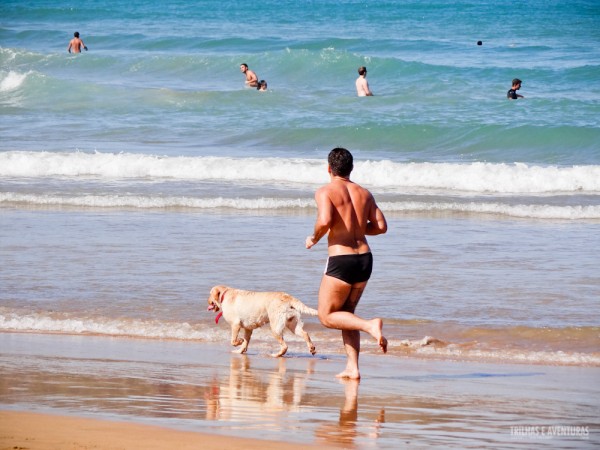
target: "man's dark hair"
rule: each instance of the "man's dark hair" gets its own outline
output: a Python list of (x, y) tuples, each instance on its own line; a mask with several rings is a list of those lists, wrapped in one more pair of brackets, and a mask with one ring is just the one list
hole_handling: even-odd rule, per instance
[(335, 176), (348, 177), (353, 169), (353, 156), (347, 149), (338, 147), (331, 150), (328, 156), (328, 162), (331, 172)]
[(522, 84), (522, 81), (520, 79), (516, 78), (512, 80), (512, 85), (514, 86), (518, 84)]
[(367, 71), (366, 67), (362, 66), (358, 68), (358, 74), (361, 76), (365, 75), (367, 72)]
[(74, 35), (74, 37), (79, 38), (79, 32), (75, 32)]
[(244, 66), (244, 67), (248, 68), (248, 65), (245, 63), (241, 63), (240, 66)]

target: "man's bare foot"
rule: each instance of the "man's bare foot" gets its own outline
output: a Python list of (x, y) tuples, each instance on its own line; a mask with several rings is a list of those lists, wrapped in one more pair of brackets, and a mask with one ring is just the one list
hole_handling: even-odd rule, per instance
[(340, 378), (357, 380), (360, 379), (360, 374), (358, 370), (351, 370), (347, 369), (342, 372), (336, 375), (336, 378)]
[(376, 340), (378, 344), (384, 353), (387, 353), (387, 347), (388, 343), (386, 338), (383, 336), (382, 331), (383, 323), (380, 318), (375, 318), (370, 321), (372, 325), (371, 329), (369, 332)]

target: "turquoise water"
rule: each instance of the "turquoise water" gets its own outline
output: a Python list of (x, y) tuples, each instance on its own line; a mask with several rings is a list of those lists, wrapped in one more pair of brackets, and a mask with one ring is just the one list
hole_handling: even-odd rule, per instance
[[(223, 283), (247, 289), (289, 291), (314, 307), (325, 254), (324, 245), (307, 253), (303, 238), (313, 230), (315, 188), (327, 181), (325, 158), (332, 146), (346, 146), (358, 161), (352, 179), (370, 188), (388, 217), (391, 231), (372, 240), (377, 269), (358, 311), (366, 316), (384, 316), (393, 354), (405, 356), (404, 340), (419, 340), (429, 334), (449, 345), (435, 349), (415, 348), (417, 356), (598, 365), (600, 282), (597, 275), (600, 228), (600, 7), (596, 1), (462, 2), (267, 1), (256, 4), (237, 2), (4, 2), (0, 6), (0, 330), (227, 341), (227, 329), (215, 330), (212, 316), (203, 310), (210, 286)], [(243, 61), (270, 83), (267, 93), (245, 88), (239, 66)], [(340, 351), (338, 336), (308, 321), (323, 353)], [(356, 98), (354, 83), (360, 65), (366, 65), (374, 97)], [(65, 49), (77, 30), (90, 51), (70, 56)], [(505, 95), (515, 77), (522, 79), (524, 100), (508, 101)], [(261, 352), (269, 352), (269, 336), (255, 339)]]
[[(0, 99), (2, 119), (2, 150), (127, 152), (174, 155), (224, 154), (233, 155), (320, 156), (333, 145), (344, 144), (364, 157), (397, 161), (452, 161), (524, 162), (535, 164), (598, 164), (600, 97), (599, 5), (592, 1), (561, 2), (529, 1), (525, 9), (508, 2), (262, 2), (258, 8), (239, 2), (157, 2), (80, 2), (75, 8), (68, 2), (34, 2), (3, 2), (0, 11), (3, 18), (0, 34)], [(270, 91), (264, 95), (243, 87), (239, 63), (245, 62), (269, 83)], [(359, 65), (366, 65), (374, 98), (355, 99), (353, 82)], [(83, 55), (68, 55), (65, 48), (76, 29), (91, 50)], [(514, 77), (522, 78), (524, 101), (508, 102), (505, 95)]]

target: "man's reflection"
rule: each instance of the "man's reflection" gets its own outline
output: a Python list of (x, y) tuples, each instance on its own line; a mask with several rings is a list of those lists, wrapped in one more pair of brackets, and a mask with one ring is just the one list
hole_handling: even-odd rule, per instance
[(354, 446), (357, 437), (371, 438), (375, 439), (379, 437), (381, 424), (385, 422), (385, 410), (381, 409), (373, 425), (362, 431), (360, 431), (358, 416), (358, 392), (359, 380), (344, 379), (339, 381), (344, 385), (344, 402), (340, 410), (339, 419), (338, 423), (326, 423), (316, 430), (316, 436), (326, 440), (329, 444), (349, 446)]

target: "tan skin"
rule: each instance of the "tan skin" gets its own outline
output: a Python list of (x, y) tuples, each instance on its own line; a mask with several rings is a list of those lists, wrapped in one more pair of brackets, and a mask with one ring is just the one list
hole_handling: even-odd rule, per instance
[[(382, 234), (387, 231), (386, 219), (368, 190), (350, 181), (349, 177), (334, 175), (329, 166), (330, 183), (318, 189), (315, 195), (318, 211), (313, 235), (307, 237), (305, 244), (307, 249), (311, 248), (328, 232), (328, 255), (362, 254), (371, 251), (365, 236)], [(325, 327), (341, 330), (347, 357), (347, 364), (345, 370), (336, 376), (340, 378), (360, 379), (360, 375), (358, 362), (360, 349), (360, 331), (370, 334), (377, 342), (383, 351), (387, 352), (387, 341), (382, 332), (382, 320), (377, 318), (366, 321), (353, 313), (368, 282), (349, 284), (335, 277), (323, 275), (319, 292), (318, 305), (319, 319)]]
[(83, 41), (78, 37), (74, 37), (70, 42), (68, 48), (68, 52), (71, 53), (71, 52), (76, 53), (81, 53), (81, 49), (83, 48), (87, 49)]
[(356, 84), (357, 94), (359, 97), (368, 96), (373, 96), (373, 94), (370, 90), (367, 79), (366, 80), (366, 75), (360, 75), (357, 79), (355, 83)]
[(258, 85), (258, 79), (256, 74), (245, 65), (243, 64), (241, 65), (240, 66), (240, 71), (245, 75), (246, 79), (245, 84), (248, 86), (253, 87), (257, 87)]

